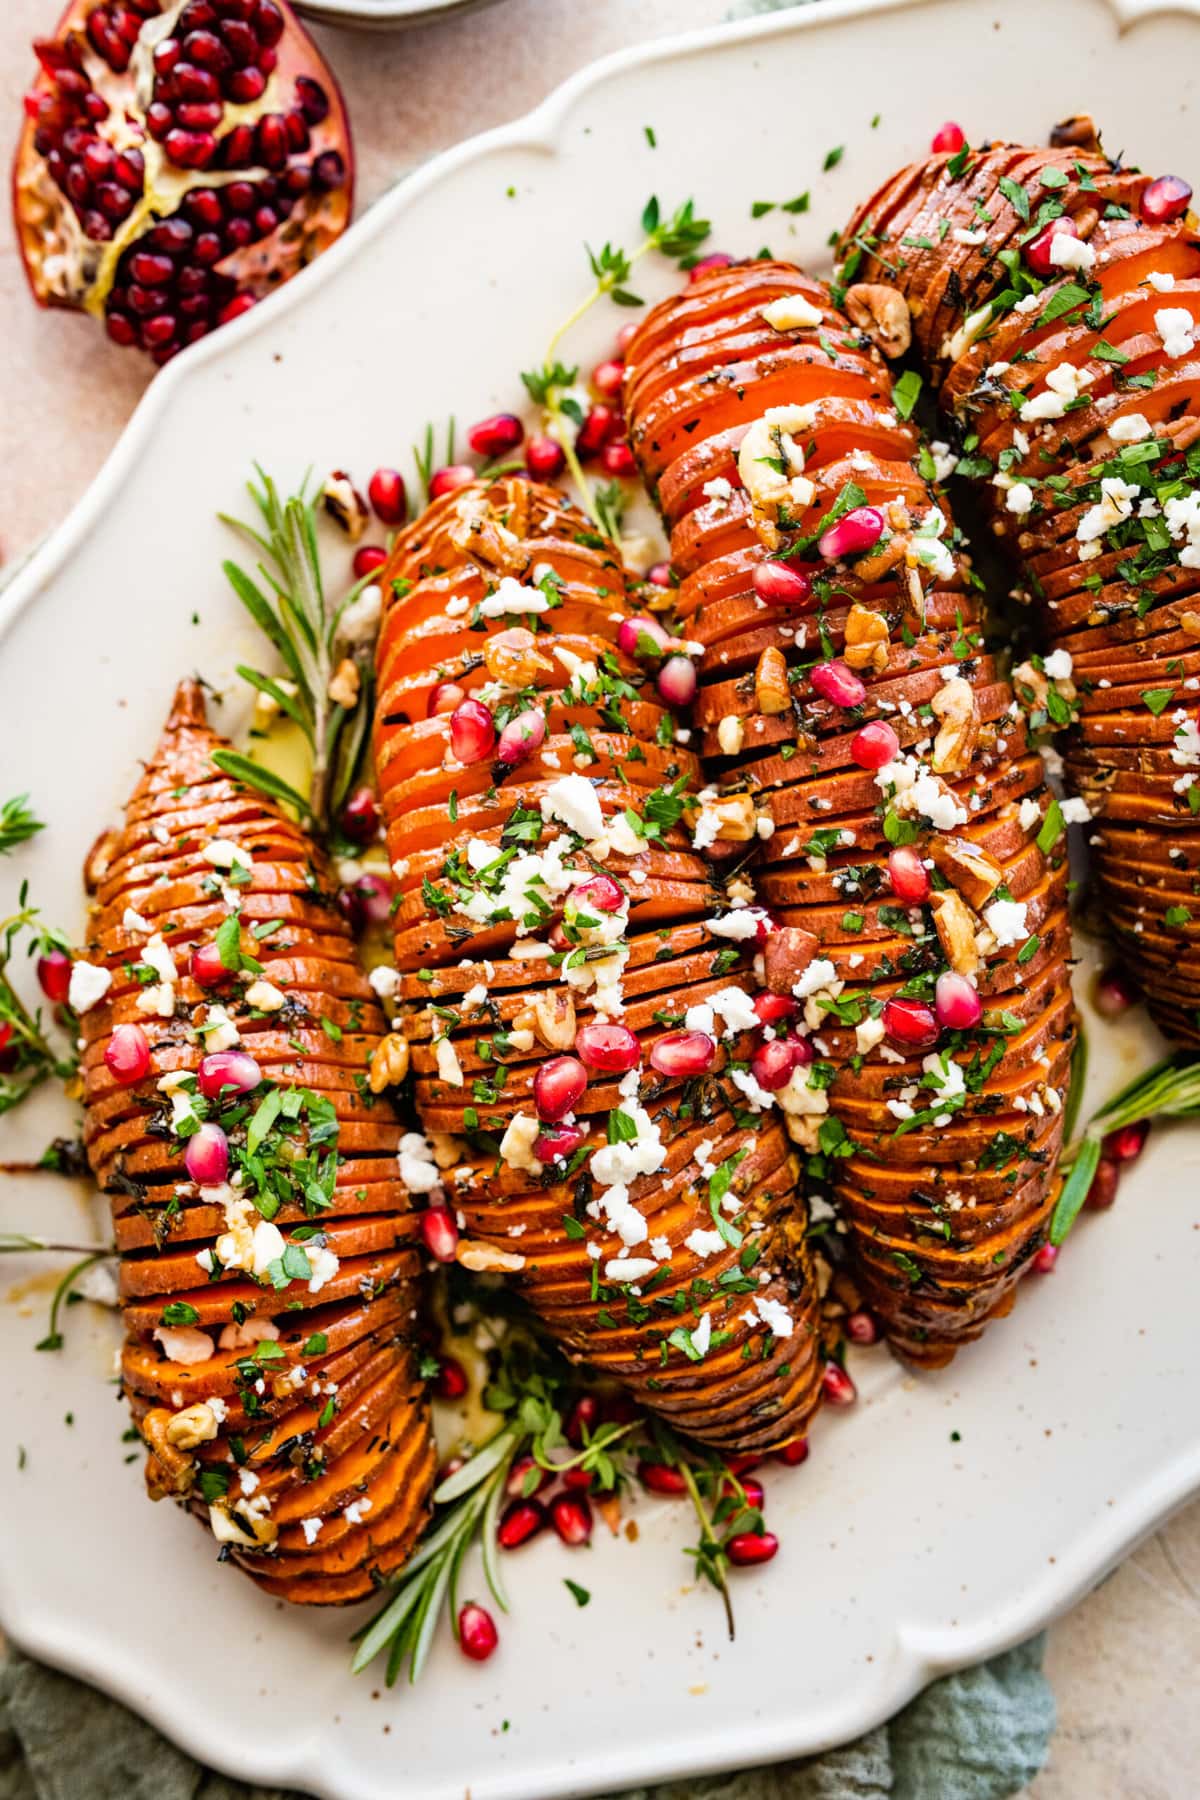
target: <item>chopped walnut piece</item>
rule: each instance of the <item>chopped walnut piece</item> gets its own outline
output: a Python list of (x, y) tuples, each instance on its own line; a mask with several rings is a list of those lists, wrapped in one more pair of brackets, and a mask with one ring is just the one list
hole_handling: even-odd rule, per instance
[(845, 308), (852, 322), (874, 343), (888, 360), (904, 355), (911, 346), (911, 323), (908, 305), (902, 296), (886, 284), (872, 283), (858, 283), (850, 286), (845, 293)]
[(782, 653), (776, 646), (764, 650), (760, 656), (755, 671), (755, 692), (756, 704), (760, 712), (767, 715), (777, 715), (789, 712), (791, 701), (786, 662)]
[(409, 1072), (410, 1050), (407, 1040), (397, 1032), (389, 1032), (378, 1044), (372, 1055), (369, 1067), (368, 1084), (372, 1094), (381, 1094), (387, 1087), (401, 1084)]
[(322, 502), (325, 510), (354, 543), (362, 536), (369, 518), (366, 502), (354, 486), (348, 474), (342, 470), (334, 470), (327, 479), (322, 490)]
[(889, 626), (885, 617), (855, 601), (848, 613), (845, 626), (844, 659), (849, 667), (858, 671), (865, 670), (880, 674), (886, 670), (889, 658)]
[(327, 690), (329, 699), (347, 711), (352, 710), (358, 702), (361, 678), (357, 664), (349, 658), (344, 658), (333, 673)]
[(518, 689), (534, 684), (538, 673), (553, 672), (553, 663), (537, 651), (535, 635), (524, 627), (514, 627), (487, 638), (483, 647), (484, 662), (490, 676), (507, 687)]
[(572, 995), (562, 987), (535, 996), (528, 1010), (532, 1013), (533, 1028), (541, 1040), (549, 1049), (566, 1050), (573, 1046), (576, 1034), (576, 1016)]
[(972, 975), (979, 969), (981, 959), (976, 943), (979, 920), (959, 894), (951, 888), (932, 894), (931, 903), (937, 936), (952, 970), (963, 975)]
[(931, 710), (941, 722), (932, 750), (931, 765), (936, 773), (961, 771), (969, 766), (979, 735), (979, 719), (975, 694), (969, 683), (960, 676), (955, 676), (940, 687), (931, 700)]
[(168, 1434), (173, 1417), (165, 1408), (157, 1407), (150, 1410), (140, 1422), (140, 1432), (150, 1451), (145, 1468), (145, 1478), (149, 1497), (154, 1500), (184, 1495), (189, 1492), (195, 1480), (196, 1466), (194, 1459), (184, 1453), (170, 1441)]
[(1003, 877), (1001, 868), (987, 852), (967, 840), (934, 834), (929, 841), (928, 853), (936, 868), (971, 907), (981, 911), (1001, 884)]
[(456, 1259), (460, 1265), (475, 1273), (515, 1272), (525, 1267), (526, 1258), (522, 1255), (502, 1251), (489, 1244), (460, 1239), (455, 1252)]

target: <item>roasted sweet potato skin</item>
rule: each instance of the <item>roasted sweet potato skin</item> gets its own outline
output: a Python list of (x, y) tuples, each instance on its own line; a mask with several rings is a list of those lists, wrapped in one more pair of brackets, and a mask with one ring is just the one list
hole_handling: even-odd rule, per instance
[[(414, 1325), (419, 1266), (415, 1216), (395, 1164), (402, 1127), (366, 1081), (369, 1058), (387, 1024), (335, 905), (329, 872), (311, 839), (260, 795), (227, 778), (211, 761), (222, 741), (207, 724), (202, 690), (190, 681), (180, 686), (162, 737), (102, 858), (89, 860), (94, 898), (83, 959), (110, 977), (105, 994), (82, 1015), (85, 1143), (95, 1178), (111, 1198), (125, 1330), (121, 1380), (148, 1452), (146, 1475), (151, 1498), (174, 1497), (209, 1525), (227, 1554), (277, 1597), (311, 1605), (360, 1599), (402, 1566), (428, 1515), (435, 1460), (425, 1388), (417, 1374)], [(206, 1102), (195, 1080), (206, 1051), (237, 1046), (257, 1062), (262, 1079), (243, 1101), (230, 1090)], [(184, 1166), (190, 1134), (207, 1120), (225, 1128), (232, 1152), (229, 1179), (200, 1188)], [(142, 1032), (150, 1069), (132, 1083), (110, 1067), (112, 1045)], [(229, 979), (199, 986), (190, 958), (221, 933)]]
[[(721, 1448), (768, 1450), (801, 1435), (819, 1395), (817, 1304), (790, 1146), (777, 1124), (745, 1120), (731, 1071), (745, 1060), (747, 1033), (730, 1030), (700, 1077), (664, 1075), (650, 1059), (694, 1009), (733, 989), (753, 991), (754, 942), (710, 929), (731, 905), (683, 823), (685, 794), (702, 786), (699, 764), (638, 664), (618, 648), (619, 626), (635, 607), (617, 551), (579, 511), (550, 490), (513, 478), (445, 496), (398, 538), (383, 577), (385, 609), (379, 641), (376, 752), (389, 853), (401, 887), (394, 925), (400, 1008), (411, 1047), (418, 1115), (441, 1152), (465, 1232), (458, 1256), (472, 1268), (505, 1270), (571, 1357), (613, 1378), (679, 1428)], [(624, 1072), (595, 1070), (573, 1112), (580, 1138), (568, 1155), (539, 1157), (535, 1078), (551, 1058), (574, 1055), (582, 1028), (608, 1019), (636, 1034), (642, 1060)], [(491, 756), (465, 765), (454, 754), (452, 714), (435, 711), (446, 683), (492, 708), (497, 726), (531, 708), (546, 722), (541, 747), (512, 765)], [(599, 872), (620, 890), (618, 913), (573, 925), (573, 890)], [(605, 1167), (629, 1140), (638, 1150), (623, 1177)], [(497, 895), (504, 868), (521, 867), (521, 892)]]
[[(1182, 1046), (1200, 1045), (1200, 910), (1193, 905), (1200, 858), (1200, 573), (1191, 530), (1191, 499), (1198, 473), (1200, 253), (1191, 212), (1164, 219), (1147, 175), (1110, 162), (1100, 152), (1000, 144), (958, 159), (932, 157), (903, 171), (860, 208), (842, 244), (844, 278), (887, 283), (911, 309), (915, 344), (937, 381), (950, 420), (979, 438), (963, 467), (979, 485), (1043, 630), (1050, 679), (1035, 666), (1017, 684), (1030, 709), (1060, 724), (1065, 782), (1083, 804), (1101, 912), (1159, 1027)], [(1040, 272), (1031, 263), (1030, 240), (1060, 217), (1071, 222), (1056, 263)]]
[[(927, 1365), (943, 1362), (1011, 1304), (1015, 1285), (1042, 1241), (1057, 1188), (1055, 1172), (1074, 1023), (1068, 983), (1065, 844), (1038, 848), (1049, 797), (1010, 686), (980, 643), (978, 604), (930, 455), (895, 408), (887, 365), (821, 286), (788, 264), (762, 261), (707, 273), (650, 313), (629, 348), (626, 403), (635, 453), (668, 528), (684, 629), (706, 646), (696, 714), (710, 778), (722, 790), (761, 793), (774, 822), (748, 873), (783, 938), (780, 981), (771, 979), (775, 938), (766, 940), (766, 978), (777, 993), (801, 995), (805, 1022), (828, 1070), (832, 1133), (790, 1122), (810, 1158), (810, 1181), (836, 1206), (857, 1284), (904, 1356)], [(901, 994), (928, 999), (952, 955), (976, 983), (984, 1011), (980, 1029), (946, 1034), (928, 1055), (885, 1038), (881, 1014)], [(864, 766), (854, 740), (872, 720), (895, 730), (899, 757), (929, 776), (928, 807), (906, 812), (898, 776)], [(886, 526), (874, 549), (830, 563), (815, 542), (824, 520), (863, 505), (880, 509)], [(930, 905), (898, 905), (888, 865), (893, 845), (910, 843), (933, 872)], [(779, 556), (814, 584), (806, 608), (764, 604), (755, 574)], [(835, 658), (863, 681), (863, 698), (849, 707), (816, 687), (812, 672)], [(990, 895), (1015, 903), (1021, 936), (1002, 945), (982, 917)], [(964, 945), (950, 929), (949, 904), (968, 928)], [(782, 705), (773, 689), (780, 658), (788, 673)], [(793, 482), (785, 499), (762, 465)]]

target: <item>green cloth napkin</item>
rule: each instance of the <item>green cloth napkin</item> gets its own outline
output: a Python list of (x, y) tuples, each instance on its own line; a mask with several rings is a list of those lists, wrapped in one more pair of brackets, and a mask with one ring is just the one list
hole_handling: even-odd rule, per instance
[[(644, 1788), (611, 1800), (1008, 1800), (1036, 1774), (1045, 1759), (1054, 1722), (1054, 1703), (1041, 1669), (1044, 1639), (1040, 1636), (984, 1665), (936, 1681), (890, 1722), (855, 1743), (822, 1756), (734, 1774)], [(246, 1785), (204, 1769), (126, 1709), (86, 1686), (13, 1652), (0, 1670), (0, 1800), (299, 1800), (298, 1796)]]

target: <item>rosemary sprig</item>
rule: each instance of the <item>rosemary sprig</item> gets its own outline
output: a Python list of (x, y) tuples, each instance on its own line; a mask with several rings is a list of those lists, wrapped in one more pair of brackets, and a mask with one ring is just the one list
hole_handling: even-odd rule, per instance
[(1083, 1205), (1101, 1159), (1103, 1138), (1112, 1132), (1147, 1119), (1192, 1117), (1200, 1113), (1200, 1059), (1179, 1054), (1164, 1060), (1128, 1084), (1094, 1114), (1081, 1137), (1064, 1152), (1060, 1166), (1070, 1170), (1052, 1215), (1050, 1240), (1056, 1247), (1063, 1242)]
[(28, 841), (45, 827), (37, 818), (28, 805), (29, 796), (24, 794), (12, 798), (0, 805), (0, 855), (10, 854), (18, 845)]
[(41, 923), (38, 909), (28, 903), (28, 883), (22, 883), (18, 897), (18, 910), (0, 922), (0, 1046), (9, 1065), (0, 1077), (0, 1115), (17, 1106), (46, 1079), (53, 1076), (65, 1081), (73, 1076), (77, 1066), (72, 1052), (60, 1053), (47, 1035), (40, 1009), (31, 1010), (21, 999), (8, 974), (17, 946), (23, 939), (29, 956), (43, 955), (52, 949), (69, 950), (69, 942), (64, 934)]
[[(247, 488), (262, 518), (262, 529), (222, 513), (222, 521), (251, 541), (261, 553), (256, 581), (232, 560), (222, 566), (238, 598), (274, 648), (284, 669), (282, 678), (239, 664), (238, 674), (296, 724), (308, 745), (312, 770), (307, 798), (253, 761), (230, 752), (219, 752), (213, 759), (227, 774), (289, 805), (318, 833), (326, 836), (362, 761), (371, 706), (372, 646), (358, 635), (349, 643), (341, 630), (344, 613), (370, 579), (369, 575), (352, 587), (339, 604), (331, 600), (323, 581), (314, 506), (307, 492), (307, 479), (296, 494), (282, 498), (273, 480), (256, 465), (260, 486), (251, 481)], [(356, 672), (357, 697), (352, 705), (343, 705), (330, 692), (335, 676), (348, 660)]]
[(47, 1335), (34, 1346), (37, 1351), (51, 1352), (61, 1350), (65, 1341), (59, 1327), (59, 1316), (63, 1304), (70, 1302), (74, 1282), (80, 1275), (106, 1258), (112, 1252), (102, 1249), (89, 1253), (71, 1267), (58, 1282), (52, 1297), (49, 1316), (49, 1327)]

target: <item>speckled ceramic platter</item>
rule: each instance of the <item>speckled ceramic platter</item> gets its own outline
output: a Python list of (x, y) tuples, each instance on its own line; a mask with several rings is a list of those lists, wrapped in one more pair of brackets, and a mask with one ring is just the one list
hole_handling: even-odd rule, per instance
[[(417, 1692), (348, 1676), (349, 1616), (292, 1616), (214, 1560), (207, 1539), (175, 1510), (146, 1504), (110, 1382), (115, 1321), (90, 1307), (73, 1308), (65, 1351), (35, 1355), (47, 1290), (40, 1265), (5, 1259), (0, 1317), (0, 1624), (19, 1644), (117, 1695), (199, 1756), (245, 1778), (347, 1800), (543, 1800), (816, 1750), (874, 1726), (935, 1674), (1015, 1643), (1067, 1606), (1200, 1485), (1200, 1402), (1197, 1397), (1200, 1133), (1159, 1131), (1110, 1215), (1083, 1219), (1050, 1279), (1028, 1281), (1014, 1313), (940, 1375), (913, 1379), (876, 1351), (857, 1360), (863, 1404), (818, 1422), (807, 1466), (767, 1472), (768, 1512), (784, 1548), (770, 1568), (738, 1579), (738, 1642), (728, 1643), (712, 1595), (687, 1586), (686, 1518), (666, 1501), (638, 1505), (639, 1534), (573, 1553), (546, 1539), (522, 1551), (500, 1653), (473, 1667), (443, 1642)], [(581, 241), (629, 241), (650, 192), (672, 206), (690, 194), (714, 223), (713, 244), (745, 255), (763, 246), (822, 265), (829, 229), (950, 113), (970, 134), (1041, 135), (1056, 117), (1085, 106), (1103, 122), (1107, 140), (1157, 168), (1193, 167), (1200, 66), (1198, 7), (1087, 0), (900, 0), (880, 8), (837, 1), (620, 55), (580, 75), (528, 118), (443, 156), (396, 189), (320, 263), (251, 315), (180, 358), (158, 377), (91, 492), (0, 600), (0, 726), (5, 790), (30, 789), (51, 829), (0, 870), (4, 891), (27, 875), (51, 918), (80, 923), (79, 863), (99, 826), (115, 815), (179, 674), (198, 669), (220, 688), (253, 645), (217, 570), (230, 544), (215, 514), (236, 507), (252, 457), (289, 483), (306, 468), (402, 462), (427, 421), (478, 416), (519, 399), (518, 370), (540, 361), (549, 327), (578, 301), (587, 279)], [(0, 1228), (90, 1234), (88, 1197), (43, 1177), (0, 1185)], [(1147, 1029), (1093, 1033), (1090, 1105), (1157, 1052)], [(5, 1158), (38, 1152), (67, 1117), (50, 1096), (4, 1121)], [(585, 364), (602, 353), (622, 315), (593, 315), (570, 348)], [(751, 215), (752, 202), (783, 201), (810, 188), (809, 213)], [(663, 292), (671, 271), (639, 265), (639, 292)], [(593, 1594), (581, 1611), (563, 1584), (569, 1574)]]

